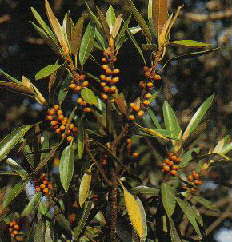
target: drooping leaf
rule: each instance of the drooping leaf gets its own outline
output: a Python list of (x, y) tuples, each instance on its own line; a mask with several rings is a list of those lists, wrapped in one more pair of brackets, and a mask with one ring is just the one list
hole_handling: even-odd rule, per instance
[(84, 34), (82, 39), (80, 48), (79, 53), (79, 61), (81, 65), (84, 65), (87, 60), (88, 59), (91, 52), (93, 48), (94, 44), (94, 35), (95, 31), (94, 30), (94, 25), (93, 27), (92, 23), (89, 23)]
[(62, 153), (60, 162), (59, 167), (60, 175), (60, 179), (63, 187), (66, 192), (68, 191), (70, 183), (71, 182), (74, 171), (74, 154), (73, 143), (72, 143), (65, 147), (65, 148)]
[(9, 189), (9, 191), (5, 194), (3, 202), (3, 208), (6, 208), (20, 193), (24, 190), (26, 183), (24, 182), (21, 182), (17, 183)]
[(30, 201), (24, 209), (21, 215), (22, 216), (29, 216), (32, 212), (36, 212), (38, 205), (39, 205), (42, 194), (43, 193), (37, 192), (36, 192), (32, 199)]
[(97, 106), (98, 102), (98, 100), (94, 93), (91, 89), (87, 88), (83, 88), (81, 91), (81, 95), (84, 100), (88, 103), (92, 105), (93, 105)]
[(151, 108), (149, 108), (148, 111), (148, 113), (150, 117), (153, 122), (153, 123), (157, 129), (161, 129), (161, 126), (158, 120), (158, 119)]
[(192, 118), (189, 123), (184, 133), (182, 138), (184, 142), (189, 136), (197, 127), (208, 110), (211, 106), (213, 102), (214, 96), (215, 95), (212, 95), (206, 99), (198, 109), (197, 111)]
[(81, 43), (82, 34), (84, 22), (85, 22), (86, 17), (85, 15), (81, 17), (80, 17), (73, 28), (71, 32), (71, 39), (70, 43), (71, 47), (71, 53), (74, 55), (76, 55), (79, 50)]
[(126, 188), (121, 184), (123, 189), (125, 205), (129, 216), (130, 221), (134, 229), (138, 235), (141, 241), (146, 240), (147, 233), (146, 218), (146, 214), (141, 201), (140, 200), (140, 199), (134, 196), (129, 192), (128, 192)]
[(183, 46), (188, 47), (202, 48), (203, 47), (210, 47), (211, 45), (212, 44), (201, 42), (200, 42), (192, 40), (177, 40), (179, 41), (174, 41), (170, 42), (170, 44)]
[(151, 42), (152, 38), (149, 28), (146, 23), (146, 22), (140, 13), (137, 9), (132, 1), (133, 0), (126, 0), (126, 1), (128, 4), (132, 13), (133, 13), (134, 18), (135, 18), (139, 25), (142, 29), (142, 31), (144, 34), (147, 40), (147, 42)]
[(44, 78), (49, 76), (60, 68), (61, 65), (56, 64), (54, 65), (48, 65), (40, 70), (40, 71), (37, 72), (35, 76), (35, 80), (43, 79)]
[(174, 191), (174, 190), (170, 185), (166, 183), (162, 183), (161, 187), (162, 203), (169, 218), (170, 217), (171, 217), (174, 212), (176, 204), (175, 196)]
[(49, 20), (51, 26), (55, 34), (62, 49), (62, 52), (64, 56), (68, 55), (70, 52), (66, 37), (60, 24), (54, 14), (52, 10), (48, 1), (46, 0), (45, 1), (46, 13)]
[(112, 32), (116, 19), (114, 8), (110, 5), (110, 6), (107, 11), (106, 14), (106, 21), (110, 29), (110, 34), (112, 34)]
[(179, 125), (178, 121), (173, 109), (172, 108), (167, 101), (165, 101), (162, 108), (163, 109), (163, 113), (165, 125), (166, 129), (170, 131), (172, 135), (173, 139), (174, 138), (180, 137), (179, 136), (181, 132), (181, 129)]
[(25, 125), (15, 129), (2, 140), (1, 139), (0, 146), (0, 161), (6, 157), (11, 150), (12, 149), (20, 142), (26, 133), (32, 126), (30, 125)]
[(158, 36), (160, 35), (165, 24), (168, 18), (168, 13), (167, 0), (154, 0), (152, 4), (152, 15), (153, 21), (155, 28), (155, 30)]
[(78, 135), (77, 139), (78, 153), (78, 159), (82, 159), (83, 154), (84, 150), (84, 130), (81, 124), (79, 124), (78, 127)]
[(195, 212), (189, 203), (185, 200), (180, 199), (176, 197), (176, 200), (178, 204), (182, 210), (184, 214), (185, 214), (189, 221), (192, 225), (197, 234), (202, 238), (202, 236), (197, 222)]
[(91, 172), (91, 168), (87, 170), (82, 177), (79, 189), (79, 203), (80, 207), (82, 207), (89, 195), (90, 189), (91, 180), (92, 176)]
[(179, 236), (174, 223), (173, 219), (170, 217), (169, 216), (170, 231), (171, 242), (182, 242), (182, 241)]
[(200, 204), (206, 208), (209, 209), (214, 210), (218, 210), (216, 206), (215, 207), (214, 203), (200, 196), (193, 196), (192, 200)]

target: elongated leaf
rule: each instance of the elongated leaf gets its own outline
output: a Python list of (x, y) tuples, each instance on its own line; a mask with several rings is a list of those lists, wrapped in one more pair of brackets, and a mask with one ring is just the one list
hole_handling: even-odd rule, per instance
[(112, 32), (115, 22), (116, 18), (114, 9), (110, 4), (110, 6), (107, 11), (106, 14), (106, 21), (110, 29), (110, 34), (112, 34)]
[(62, 51), (65, 56), (69, 54), (70, 52), (66, 37), (60, 24), (54, 14), (52, 10), (48, 1), (46, 0), (45, 1), (46, 13), (52, 28), (57, 38), (62, 49)]
[(60, 175), (60, 179), (63, 187), (66, 192), (68, 191), (70, 183), (71, 182), (74, 171), (74, 154), (73, 143), (69, 144), (71, 145), (66, 146), (62, 153), (62, 154), (59, 167)]
[(24, 182), (20, 182), (16, 184), (12, 187), (10, 189), (6, 194), (3, 201), (3, 208), (6, 208), (20, 193), (24, 190), (26, 183)]
[(148, 111), (150, 117), (153, 122), (153, 124), (154, 124), (156, 128), (161, 129), (161, 125), (159, 123), (158, 119), (154, 113), (152, 109), (149, 108)]
[(171, 188), (169, 184), (165, 183), (162, 183), (161, 188), (162, 202), (166, 212), (169, 218), (170, 217), (171, 217), (174, 212), (176, 204), (175, 196), (173, 188)]
[(122, 22), (123, 18), (122, 20), (122, 15), (120, 15), (116, 18), (112, 31), (112, 37), (115, 39), (118, 34), (119, 30), (121, 26)]
[(213, 102), (214, 96), (215, 95), (211, 95), (211, 96), (207, 98), (199, 108), (190, 121), (182, 137), (183, 141), (187, 139), (189, 136), (197, 127), (208, 110), (211, 106)]
[(91, 52), (93, 48), (94, 42), (94, 35), (95, 31), (94, 30), (94, 26), (90, 23), (89, 23), (83, 36), (79, 52), (79, 61), (81, 65), (84, 65), (87, 60), (88, 59)]
[(83, 88), (81, 91), (81, 95), (84, 100), (88, 103), (92, 105), (93, 105), (97, 106), (98, 104), (98, 100), (94, 93), (91, 89), (87, 88)]
[(73, 28), (72, 32), (71, 33), (71, 43), (70, 41), (71, 47), (71, 53), (74, 55), (76, 55), (79, 50), (81, 43), (82, 34), (84, 22), (85, 22), (86, 16), (83, 16), (79, 18), (77, 22)]
[(61, 65), (47, 65), (47, 66), (43, 68), (39, 71), (37, 72), (35, 76), (35, 80), (38, 80), (49, 76), (60, 68)]
[(146, 23), (144, 19), (140, 13), (137, 9), (132, 1), (133, 0), (126, 0), (126, 1), (129, 5), (130, 9), (139, 25), (142, 29), (142, 31), (144, 34), (148, 42), (151, 42), (152, 38), (149, 28)]
[(152, 15), (153, 21), (155, 28), (157, 34), (160, 35), (165, 24), (168, 18), (168, 11), (167, 4), (167, 0), (154, 0), (152, 6)]
[(181, 132), (181, 128), (180, 127), (176, 116), (173, 109), (172, 108), (168, 103), (169, 102), (165, 101), (162, 108), (163, 109), (163, 113), (165, 125), (166, 129), (170, 131), (172, 135), (173, 138), (177, 138)]
[(170, 217), (169, 217), (170, 231), (171, 242), (182, 242), (182, 240), (181, 240), (175, 227), (175, 225), (173, 219)]
[(215, 207), (214, 203), (200, 196), (194, 196), (192, 199), (192, 200), (197, 202), (206, 208), (213, 210), (218, 210), (216, 206)]
[(179, 41), (174, 41), (170, 42), (170, 44), (183, 46), (188, 47), (202, 48), (203, 47), (210, 47), (211, 45), (212, 44), (201, 42), (200, 42), (192, 40), (177, 40)]
[(140, 199), (134, 196), (130, 193), (128, 192), (126, 188), (122, 185), (124, 196), (125, 203), (126, 207), (129, 217), (131, 223), (134, 229), (140, 238), (140, 240), (146, 240), (147, 233), (146, 218), (146, 214), (141, 201), (140, 200)]
[(159, 134), (159, 129), (155, 130), (157, 129), (142, 128), (141, 129), (142, 131), (147, 134), (151, 136), (157, 137), (163, 139), (163, 140), (168, 142), (169, 141), (171, 140), (162, 134), (160, 132)]
[(38, 205), (39, 205), (42, 194), (43, 193), (36, 192), (35, 194), (28, 204), (24, 209), (21, 215), (22, 216), (27, 216), (31, 214), (32, 212), (36, 212)]
[(3, 139), (0, 143), (0, 161), (7, 156), (10, 151), (20, 142), (26, 133), (32, 126), (30, 125), (25, 125), (15, 129)]
[(95, 35), (97, 43), (100, 45), (102, 50), (106, 49), (107, 47), (107, 43), (104, 36), (100, 33), (96, 27), (95, 28)]
[(19, 83), (22, 83), (15, 78), (10, 75), (1, 69), (0, 70), (0, 76), (3, 76), (9, 80), (13, 82), (21, 84)]
[(45, 238), (46, 226), (46, 221), (41, 218), (41, 219), (38, 220), (37, 224), (35, 224), (34, 238), (34, 242), (45, 242)]
[(131, 191), (135, 194), (139, 194), (139, 193), (147, 195), (158, 196), (158, 195), (160, 191), (160, 189), (153, 187), (149, 187), (142, 185), (140, 186), (138, 186), (131, 189)]
[(87, 220), (90, 214), (92, 203), (92, 201), (87, 201), (85, 204), (84, 209), (82, 213), (81, 218), (78, 223), (77, 228), (76, 226), (73, 230), (74, 234), (74, 239), (77, 240), (78, 240), (79, 237), (81, 233), (84, 229), (86, 225)]
[(195, 212), (192, 208), (191, 206), (186, 200), (182, 200), (178, 198), (176, 198), (178, 204), (182, 210), (184, 214), (185, 214), (189, 221), (192, 225), (197, 234), (201, 237), (202, 237), (198, 224), (196, 219)]
[(10, 90), (10, 91), (19, 92), (21, 94), (27, 95), (31, 97), (34, 95), (34, 92), (32, 88), (29, 88), (26, 86), (21, 82), (17, 83), (10, 81), (0, 81), (0, 86), (4, 87)]
[(91, 169), (88, 169), (84, 174), (81, 180), (81, 181), (79, 189), (79, 203), (80, 207), (82, 207), (89, 195), (91, 180), (92, 176), (91, 173)]
[(78, 127), (78, 135), (77, 140), (78, 144), (77, 142), (78, 150), (78, 159), (82, 159), (84, 148), (84, 130), (81, 124), (79, 124)]
[(71, 230), (69, 221), (66, 219), (64, 215), (60, 214), (59, 214), (55, 216), (55, 219), (59, 225), (67, 231), (70, 232)]

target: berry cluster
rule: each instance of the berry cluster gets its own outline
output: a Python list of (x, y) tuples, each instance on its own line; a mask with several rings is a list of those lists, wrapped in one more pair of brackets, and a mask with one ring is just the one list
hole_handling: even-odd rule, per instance
[(134, 119), (135, 121), (135, 115), (136, 113), (139, 118), (143, 117), (144, 113), (144, 112), (146, 109), (150, 104), (150, 100), (152, 96), (151, 91), (151, 90), (154, 86), (154, 81), (162, 80), (161, 79), (160, 75), (153, 72), (152, 68), (145, 66), (144, 69), (144, 74), (147, 79), (146, 81), (140, 81), (139, 86), (141, 87), (142, 91), (142, 95), (141, 100), (139, 104), (134, 103), (130, 103), (130, 106), (134, 114), (129, 115), (129, 120), (133, 121)]
[(86, 113), (89, 113), (93, 111), (89, 104), (85, 101), (84, 102), (83, 98), (79, 97), (80, 98), (77, 98), (76, 102), (83, 108), (82, 111)]
[(59, 134), (69, 142), (71, 142), (77, 134), (78, 129), (74, 124), (70, 122), (68, 118), (64, 116), (62, 111), (59, 106), (60, 105), (55, 105), (47, 111), (46, 121), (47, 119), (50, 123), (50, 126), (51, 124), (53, 130), (55, 130), (55, 133)]
[(137, 152), (133, 152), (132, 154), (131, 149), (132, 145), (132, 141), (129, 137), (126, 141), (127, 145), (126, 147), (127, 149), (128, 155), (130, 155), (135, 159), (137, 159), (139, 157), (139, 153)]
[(194, 193), (195, 192), (198, 190), (196, 186), (198, 186), (202, 184), (203, 184), (202, 180), (200, 180), (200, 176), (199, 173), (195, 172), (197, 171), (192, 171), (192, 172), (187, 178), (187, 179), (189, 183), (188, 185), (184, 185), (183, 188), (190, 192)]
[(74, 93), (78, 93), (81, 89), (89, 86), (89, 82), (85, 80), (86, 76), (83, 74), (79, 75), (81, 74), (76, 73), (74, 74), (74, 78), (71, 82), (69, 86), (69, 87)]
[(117, 88), (115, 84), (119, 82), (119, 78), (117, 75), (119, 74), (120, 70), (113, 67), (117, 59), (115, 55), (109, 50), (105, 50), (103, 53), (104, 57), (101, 60), (103, 64), (101, 66), (102, 69), (105, 73), (101, 75), (100, 76), (101, 81), (100, 84), (102, 88), (103, 92), (101, 93), (101, 97), (103, 100), (107, 100), (108, 98), (108, 94), (113, 94), (117, 93)]
[(25, 236), (24, 235), (24, 234), (21, 230), (20, 232), (21, 228), (19, 227), (21, 227), (18, 223), (18, 222), (14, 220), (10, 222), (9, 225), (9, 230), (11, 237), (15, 239), (17, 241), (23, 241)]
[(161, 165), (162, 167), (162, 172), (167, 173), (174, 176), (177, 175), (177, 171), (179, 170), (179, 166), (176, 164), (179, 164), (181, 160), (180, 158), (175, 155), (175, 154), (171, 152), (172, 153), (168, 153), (168, 155), (167, 159), (164, 160)]
[(41, 175), (39, 179), (35, 179), (34, 181), (35, 185), (35, 188), (36, 192), (42, 192), (44, 196), (45, 195), (50, 195), (53, 188), (52, 184), (49, 181), (46, 174), (45, 173), (41, 174)]

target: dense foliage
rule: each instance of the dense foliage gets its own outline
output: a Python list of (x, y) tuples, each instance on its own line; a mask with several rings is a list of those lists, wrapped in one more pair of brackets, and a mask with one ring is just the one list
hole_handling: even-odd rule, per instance
[[(168, 2), (163, 0), (149, 0), (143, 14), (131, 0), (115, 1), (96, 7), (92, 2), (86, 3), (80, 2), (83, 12), (74, 17), (70, 12), (65, 13), (62, 22), (58, 20), (48, 1), (45, 0), (45, 13), (31, 6), (31, 11), (34, 19), (31, 23), (41, 39), (30, 39), (49, 46), (55, 57), (38, 71), (37, 66), (33, 79), (23, 75), (20, 81), (4, 70), (0, 69), (2, 94), (12, 90), (15, 96), (21, 95), (26, 98), (21, 108), (21, 113), (25, 112), (27, 105), (33, 105), (33, 112), (25, 115), (29, 118), (22, 119), (19, 108), (16, 112), (12, 122), (2, 124), (16, 126), (0, 140), (0, 179), (2, 183), (0, 193), (0, 234), (3, 241), (13, 240), (20, 241), (172, 241), (207, 241), (212, 231), (226, 219), (230, 219), (231, 206), (224, 207), (231, 202), (229, 195), (229, 178), (227, 174), (221, 179), (221, 174), (230, 161), (229, 153), (232, 149), (232, 143), (227, 130), (231, 124), (222, 124), (222, 120), (213, 116), (210, 121), (206, 118), (211, 108), (228, 110), (228, 105), (221, 105), (220, 89), (223, 78), (215, 86), (210, 71), (215, 65), (206, 61), (207, 55), (213, 55), (220, 60), (224, 53), (225, 57), (217, 70), (227, 65), (229, 36), (220, 36), (220, 49), (212, 40), (212, 34), (208, 34), (205, 42), (200, 39), (191, 40), (191, 33), (184, 33), (185, 23), (178, 22), (178, 17), (185, 14), (182, 6), (176, 5), (172, 13), (168, 14)], [(221, 186), (212, 193), (208, 192), (209, 180), (221, 182)], [(189, 13), (188, 19), (203, 22), (204, 13), (199, 14)], [(5, 111), (12, 103), (2, 102), (2, 107)], [(189, 80), (190, 72), (192, 82), (178, 79), (184, 77)], [(191, 31), (195, 31), (200, 26), (194, 25)], [(228, 102), (225, 89), (225, 98), (222, 102)], [(213, 104), (216, 98), (218, 107)], [(193, 76), (191, 69), (197, 71)], [(222, 8), (220, 4), (213, 8)]]

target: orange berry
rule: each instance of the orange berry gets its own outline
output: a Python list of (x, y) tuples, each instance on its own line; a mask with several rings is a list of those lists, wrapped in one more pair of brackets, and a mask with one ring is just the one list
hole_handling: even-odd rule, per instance
[(87, 107), (83, 109), (83, 113), (84, 112), (88, 113), (92, 111), (91, 108)]
[(18, 230), (14, 230), (12, 233), (14, 235), (16, 235), (20, 232)]
[(43, 184), (47, 185), (49, 183), (47, 179), (45, 180), (43, 180)]
[(63, 115), (59, 115), (58, 118), (58, 120), (62, 121), (64, 118), (64, 116)]
[(50, 115), (54, 115), (56, 111), (56, 110), (52, 108), (50, 109), (49, 109), (47, 113)]
[(118, 69), (114, 69), (113, 72), (113, 74), (117, 74), (121, 71)]
[(169, 173), (174, 176), (178, 175), (177, 174), (177, 171), (175, 170), (171, 170)]
[(142, 117), (144, 115), (144, 111), (140, 110), (138, 113), (138, 117)]
[(116, 83), (119, 82), (119, 77), (116, 77), (112, 78), (112, 83)]
[(133, 141), (129, 138), (126, 140), (127, 144), (131, 144), (132, 142)]
[(73, 125), (75, 124), (70, 124), (69, 128), (72, 130), (73, 130), (75, 126)]
[(179, 166), (175, 165), (173, 165), (172, 168), (174, 170), (178, 170), (179, 168)]
[(59, 128), (55, 130), (55, 133), (60, 134), (62, 132), (60, 128)]
[(204, 183), (200, 180), (194, 180), (194, 184), (196, 185), (200, 185)]
[(68, 121), (67, 117), (65, 117), (62, 121), (62, 125), (66, 125)]
[(44, 188), (43, 191), (43, 193), (48, 194), (49, 193), (49, 189), (48, 188)]
[(166, 165), (163, 165), (162, 168), (165, 172), (169, 172), (170, 171), (170, 167)]
[(61, 125), (60, 127), (60, 131), (61, 129), (62, 131), (66, 129), (66, 126), (65, 125)]
[(109, 86), (106, 86), (103, 88), (104, 92), (109, 92), (110, 90)]
[(130, 103), (130, 107), (135, 111), (138, 112), (140, 109), (140, 107), (134, 103)]
[(105, 70), (109, 68), (108, 65), (101, 65), (101, 67), (104, 71)]
[(100, 75), (100, 79), (102, 80), (106, 80), (106, 75), (102, 75), (104, 74)]
[(40, 187), (37, 187), (35, 188), (36, 192), (40, 192)]
[(52, 107), (56, 110), (59, 110), (59, 105), (55, 105)]
[(45, 184), (41, 184), (40, 187), (42, 189), (46, 188), (46, 185)]
[(106, 71), (106, 74), (112, 74), (112, 70), (109, 68), (108, 68), (104, 71)]
[(72, 82), (69, 86), (70, 89), (75, 89), (76, 85), (73, 83)]
[(62, 110), (58, 110), (57, 113), (58, 116), (63, 114)]
[(115, 93), (117, 89), (117, 87), (115, 86), (111, 86), (110, 91), (111, 93)]
[(161, 76), (157, 74), (156, 74), (153, 76), (154, 80), (161, 80)]
[(50, 123), (53, 127), (54, 126), (58, 124), (58, 121), (54, 120), (55, 121), (51, 121)]
[(82, 81), (84, 80), (86, 76), (83, 74), (79, 75), (79, 78), (78, 79)]
[(66, 138), (66, 134), (64, 132), (62, 135), (62, 138)]
[(79, 98), (75, 101), (79, 104), (80, 104), (84, 101), (83, 100), (81, 97)]
[(103, 93), (102, 92), (101, 97), (102, 99), (107, 100), (108, 99), (108, 95), (107, 95)]
[(174, 165), (173, 161), (171, 161), (167, 159), (165, 159), (164, 162), (166, 164), (169, 166), (170, 166)]
[(103, 88), (104, 86), (105, 88), (106, 84), (105, 82), (101, 82), (100, 84)]
[(152, 82), (148, 82), (147, 85), (147, 87), (152, 88), (154, 86)]
[(199, 174), (197, 172), (193, 171), (192, 174), (192, 175), (194, 178), (194, 179), (198, 180), (199, 178)]
[(135, 152), (132, 154), (133, 158), (138, 158), (139, 157), (139, 153)]
[(129, 115), (128, 119), (129, 117), (129, 121), (130, 119), (131, 121), (135, 120), (135, 116), (133, 115)]
[(101, 60), (103, 62), (107, 62), (107, 60), (104, 56)]
[(142, 102), (144, 103), (143, 104), (146, 106), (150, 105), (150, 101), (146, 100)]
[(68, 136), (67, 139), (68, 142), (72, 142), (74, 138), (72, 136)]
[(194, 179), (192, 175), (189, 175), (188, 177), (188, 181), (192, 182)]
[(167, 154), (169, 159), (171, 159), (174, 154), (173, 152), (170, 152)]
[(51, 121), (55, 118), (52, 116), (46, 116), (46, 120)]
[(151, 93), (147, 93), (143, 96), (148, 99), (152, 97), (152, 94)]
[(79, 92), (82, 88), (81, 86), (77, 85), (76, 85), (74, 89), (75, 92)]
[(16, 223), (13, 227), (14, 229), (19, 230), (19, 225), (17, 224)]
[(75, 126), (73, 129), (73, 132), (77, 132), (78, 130), (77, 126), (76, 128)]
[(90, 84), (89, 83), (88, 81), (84, 81), (81, 85), (82, 87), (86, 87)]

